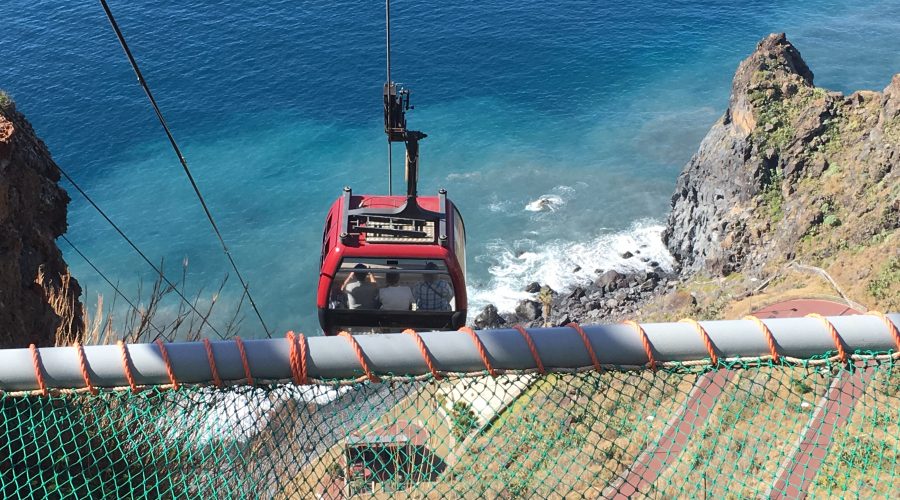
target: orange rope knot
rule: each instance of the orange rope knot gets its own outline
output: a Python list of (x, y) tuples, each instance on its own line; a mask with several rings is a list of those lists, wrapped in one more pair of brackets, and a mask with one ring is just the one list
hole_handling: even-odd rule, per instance
[(522, 326), (517, 324), (514, 327), (523, 337), (528, 347), (535, 362), (537, 368), (542, 375), (546, 373), (545, 368), (531, 336)]
[(338, 335), (346, 339), (351, 346), (366, 376), (371, 382), (376, 383), (380, 382), (379, 378), (373, 374), (362, 350), (357, 341), (349, 332), (341, 331)]
[(254, 385), (254, 381), (245, 349), (242, 339), (238, 336), (235, 336), (234, 339), (238, 349), (248, 386), (249, 385)]
[(598, 372), (602, 372), (601, 366), (589, 339), (585, 332), (583, 331), (582, 327), (575, 322), (569, 322), (566, 326), (574, 329), (578, 333), (582, 340), (589, 355), (595, 370)]
[[(306, 339), (303, 334), (296, 335), (292, 330), (285, 335), (289, 343), (290, 351), (289, 361), (293, 379), (295, 384), (300, 385), (308, 385), (307, 366), (307, 348)], [(297, 341), (299, 339), (299, 348)]]
[(83, 347), (80, 343), (76, 341), (73, 346), (75, 349), (78, 357), (79, 367), (86, 386), (91, 394), (95, 395), (99, 393), (93, 385), (90, 378), (90, 374), (88, 370), (88, 366)]
[(204, 338), (203, 342), (206, 352), (208, 361), (212, 375), (213, 380), (216, 387), (221, 387), (223, 384), (222, 380), (218, 372), (211, 343), (208, 338)]
[(842, 341), (836, 329), (830, 321), (822, 315), (816, 313), (807, 314), (806, 317), (819, 319), (825, 326), (831, 336), (836, 348), (838, 352), (839, 358), (842, 363), (846, 363), (848, 358), (847, 354)]
[(126, 379), (133, 393), (139, 391), (134, 379), (131, 368), (131, 361), (127, 346), (122, 340), (118, 340), (117, 343), (121, 354), (121, 358), (123, 366), (123, 371)]
[(177, 390), (180, 386), (180, 385), (176, 378), (170, 359), (168, 355), (167, 350), (162, 340), (157, 339), (155, 343), (158, 347), (160, 351), (160, 354), (164, 362), (167, 374), (173, 389)]
[(889, 333), (891, 333), (894, 339), (897, 346), (897, 352), (900, 352), (900, 331), (898, 331), (898, 327), (883, 313), (878, 311), (870, 311), (866, 313), (866, 314), (878, 317), (882, 320), (888, 329)]
[(47, 396), (49, 392), (47, 388), (43, 374), (43, 368), (39, 352), (34, 344), (30, 344), (29, 349), (31, 353), (34, 370), (39, 389), (43, 396)]
[(767, 344), (773, 361), (777, 363), (779, 360), (779, 355), (777, 351), (777, 346), (773, 334), (767, 325), (759, 318), (752, 315), (742, 317), (745, 320), (753, 321), (765, 335)]
[(634, 331), (640, 335), (641, 341), (648, 359), (648, 366), (654, 371), (656, 371), (658, 367), (653, 352), (652, 346), (646, 333), (642, 326), (636, 322), (631, 320), (627, 320), (622, 323), (631, 327)]
[(695, 328), (701, 337), (708, 352), (712, 364), (717, 366), (719, 362), (718, 357), (715, 351), (715, 348), (710, 337), (704, 327), (697, 321), (689, 318), (686, 318), (679, 321), (685, 323), (692, 324)]
[(421, 338), (418, 332), (412, 329), (405, 329), (402, 333), (410, 335), (413, 337), (421, 353), (425, 363), (435, 380), (441, 380), (442, 376), (435, 369), (433, 357), (424, 342)]
[(470, 328), (465, 326), (457, 330), (468, 334), (472, 340), (485, 367), (488, 372), (492, 377), (496, 377), (498, 374), (491, 363), (486, 350), (482, 342), (476, 333)]

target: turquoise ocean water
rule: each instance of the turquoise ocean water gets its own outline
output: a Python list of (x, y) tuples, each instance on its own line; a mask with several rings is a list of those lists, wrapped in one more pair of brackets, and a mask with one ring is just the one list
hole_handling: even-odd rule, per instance
[[(427, 2), (397, 0), (393, 4), (394, 79), (413, 89), (410, 126), (430, 134), (422, 144), (421, 193), (446, 187), (466, 217), (472, 310), (490, 301), (509, 310), (532, 279), (561, 288), (589, 278), (596, 268), (627, 267), (618, 252), (646, 245), (644, 254), (668, 263), (658, 237), (675, 180), (711, 124), (724, 112), (734, 69), (766, 33), (785, 30), (814, 71), (817, 84), (838, 90), (881, 89), (900, 68), (900, 2), (784, 1), (488, 1)], [(289, 329), (316, 332), (314, 300), (321, 227), (326, 209), (346, 184), (358, 192), (386, 191), (386, 148), (381, 119), (381, 88), (384, 78), (383, 3), (350, 1), (109, 1), (269, 325), (278, 335)], [(11, 94), (49, 146), (55, 158), (153, 259), (163, 259), (174, 280), (187, 259), (186, 293), (209, 297), (230, 268), (97, 2), (5, 0), (2, 6), (0, 86)], [(72, 189), (69, 238), (134, 298), (140, 281), (152, 282), (152, 272)], [(71, 249), (60, 243), (91, 304), (99, 292), (109, 304), (114, 293)], [(241, 294), (233, 275), (219, 299), (214, 321), (225, 322)], [(528, 205), (543, 196), (553, 200), (555, 211), (531, 211)], [(242, 336), (262, 336), (254, 316), (245, 317)]]

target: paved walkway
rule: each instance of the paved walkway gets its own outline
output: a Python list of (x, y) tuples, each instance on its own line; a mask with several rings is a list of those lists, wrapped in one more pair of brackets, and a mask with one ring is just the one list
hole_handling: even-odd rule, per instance
[(816, 299), (795, 299), (776, 303), (750, 313), (762, 319), (787, 318), (803, 317), (811, 313), (816, 313), (826, 316), (837, 316), (857, 314), (863, 313), (854, 309), (844, 303), (830, 300)]
[[(733, 372), (720, 370), (706, 373), (699, 378), (683, 406), (669, 422), (658, 443), (644, 450), (631, 466), (612, 483), (603, 496), (608, 499), (620, 499), (640, 496), (640, 491), (650, 486), (676, 461), (695, 431), (704, 425), (718, 396), (723, 392), (733, 376)], [(845, 373), (834, 380), (826, 394), (822, 397), (803, 434), (794, 445), (794, 449), (787, 456), (769, 493), (774, 497), (802, 497), (820, 467), (835, 428), (844, 423), (857, 400), (862, 394), (871, 376), (858, 371), (852, 374)], [(853, 315), (862, 313), (841, 302), (819, 299), (794, 299), (773, 304), (751, 313), (761, 319), (804, 317), (812, 312), (827, 316)]]

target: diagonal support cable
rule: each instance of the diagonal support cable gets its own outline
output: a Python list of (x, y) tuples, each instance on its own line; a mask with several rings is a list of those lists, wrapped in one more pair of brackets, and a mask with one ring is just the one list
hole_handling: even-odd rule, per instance
[(72, 178), (66, 171), (54, 163), (54, 165), (60, 173), (88, 202), (132, 248), (161, 278), (165, 283), (171, 287), (175, 292), (190, 308), (201, 320), (205, 324), (216, 333), (219, 337), (224, 339), (224, 337), (213, 325), (208, 322), (203, 313), (196, 309), (193, 303), (179, 290), (177, 286), (168, 279), (160, 268), (153, 263), (146, 255), (98, 205), (93, 200)]
[(157, 336), (153, 340), (162, 337), (170, 342), (173, 340), (165, 336), (163, 330), (158, 327), (136, 306), (132, 300), (120, 290), (118, 286), (113, 283), (85, 254), (64, 235), (60, 235), (60, 237), (117, 293), (137, 314), (146, 319), (148, 325), (152, 327), (157, 332)]
[(272, 337), (249, 290), (249, 286), (241, 274), (207, 205), (180, 149), (146, 81), (143, 76), (135, 59), (106, 1), (107, 0), (99, 0), (112, 27), (137, 77), (139, 83), (147, 96), (162, 127), (173, 149), (178, 157), (182, 167), (220, 243), (225, 254), (247, 295), (249, 301), (266, 333), (267, 337)]

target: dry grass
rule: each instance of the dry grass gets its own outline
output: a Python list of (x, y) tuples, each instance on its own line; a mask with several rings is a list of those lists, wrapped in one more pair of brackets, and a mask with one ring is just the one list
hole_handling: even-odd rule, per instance
[[(162, 275), (156, 277), (149, 290), (145, 290), (143, 281), (139, 282), (136, 299), (119, 315), (118, 295), (114, 295), (111, 303), (107, 306), (99, 293), (92, 312), (86, 305), (78, 303), (77, 298), (70, 293), (71, 275), (67, 272), (59, 277), (60, 286), (56, 286), (41, 270), (35, 282), (41, 286), (46, 301), (60, 319), (55, 335), (55, 346), (70, 346), (77, 342), (86, 345), (112, 344), (119, 340), (131, 343), (153, 342), (160, 339), (169, 342), (176, 340), (196, 341), (213, 332), (210, 319), (228, 279), (226, 274), (215, 291), (207, 299), (202, 288), (186, 302), (178, 297), (176, 285), (167, 283)], [(223, 328), (218, 328), (218, 335), (222, 338), (230, 338), (238, 334), (242, 320), (241, 312), (244, 295)], [(182, 264), (182, 273), (178, 289), (184, 290), (186, 285), (187, 261)], [(163, 312), (162, 307), (169, 300), (177, 300), (177, 308)]]

